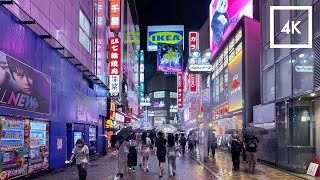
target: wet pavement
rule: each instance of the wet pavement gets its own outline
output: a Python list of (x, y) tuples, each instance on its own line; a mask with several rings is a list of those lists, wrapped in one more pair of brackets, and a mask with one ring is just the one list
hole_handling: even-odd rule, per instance
[[(155, 180), (160, 179), (167, 180), (165, 179), (180, 180), (214, 180), (216, 179), (229, 180), (293, 180), (306, 179), (288, 173), (265, 165), (257, 162), (256, 172), (254, 175), (249, 173), (244, 172), (246, 164), (241, 163), (240, 171), (236, 172), (232, 171), (231, 155), (224, 151), (217, 151), (215, 158), (210, 157), (208, 161), (203, 163), (201, 160), (200, 150), (198, 149), (197, 153), (191, 158), (188, 153), (183, 156), (177, 157), (177, 169), (176, 176), (172, 177), (168, 177), (168, 167), (166, 162), (164, 169), (164, 176), (159, 179), (159, 172), (158, 161), (155, 156), (151, 156), (149, 168), (150, 172), (143, 172), (141, 168), (137, 167), (137, 171), (134, 173), (127, 173), (123, 179), (126, 180)], [(117, 172), (117, 160), (116, 156), (103, 156), (91, 161), (91, 163), (88, 167), (88, 180), (112, 180)], [(62, 172), (54, 173), (53, 172), (35, 179), (40, 180), (78, 180), (77, 168), (73, 165), (65, 168)], [(316, 178), (308, 177), (312, 180)]]
[[(151, 156), (150, 161), (149, 168), (149, 172), (143, 172), (139, 167), (135, 168), (138, 170), (134, 173), (127, 174), (121, 179), (128, 180), (154, 180), (159, 179), (164, 180), (168, 179), (177, 180), (208, 180), (217, 179), (201, 165), (187, 155), (183, 156), (177, 157), (177, 167), (176, 176), (170, 177), (169, 178), (167, 162), (164, 167), (164, 176), (161, 178), (159, 178), (159, 172), (158, 161), (155, 156)], [(102, 157), (96, 160), (90, 162), (92, 163), (88, 166), (88, 175), (87, 180), (112, 180), (117, 172), (117, 161), (116, 156), (108, 156)], [(41, 177), (35, 179), (38, 180), (77, 180), (78, 178), (77, 170), (75, 166), (72, 166), (65, 168), (63, 172), (55, 173), (51, 173)]]
[(232, 170), (232, 166), (231, 153), (226, 152), (221, 150), (217, 151), (214, 159), (211, 154), (207, 162), (203, 162), (203, 160), (198, 149), (197, 155), (193, 158), (198, 160), (210, 171), (214, 174), (217, 179), (230, 180), (232, 179), (241, 180), (290, 180), (295, 179), (293, 180), (306, 179), (316, 179), (312, 177), (305, 175), (299, 175), (292, 173), (293, 174), (287, 172), (276, 169), (258, 162), (256, 166), (256, 173), (254, 174), (245, 172), (247, 164), (242, 162), (242, 157), (240, 157), (241, 164), (240, 165), (240, 171), (236, 172)]

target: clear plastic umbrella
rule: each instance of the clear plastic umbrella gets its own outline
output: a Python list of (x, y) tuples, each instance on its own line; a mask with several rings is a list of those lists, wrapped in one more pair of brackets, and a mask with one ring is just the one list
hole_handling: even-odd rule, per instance
[(136, 129), (140, 128), (140, 122), (138, 121), (134, 121), (128, 125), (128, 127), (132, 127), (132, 129)]
[(156, 128), (156, 132), (171, 133), (176, 133), (178, 131), (177, 128), (171, 125), (167, 124), (164, 124)]

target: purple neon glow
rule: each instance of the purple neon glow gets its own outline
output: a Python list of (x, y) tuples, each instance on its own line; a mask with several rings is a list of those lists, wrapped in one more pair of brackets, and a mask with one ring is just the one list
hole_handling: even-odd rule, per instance
[[(230, 33), (235, 27), (237, 23), (237, 19), (238, 21), (242, 16), (246, 16), (252, 18), (253, 16), (253, 4), (252, 0), (212, 0), (212, 1), (209, 8), (210, 8), (210, 47), (214, 55), (219, 49), (221, 44), (223, 44), (223, 43)], [(214, 23), (214, 27), (224, 29), (222, 33), (217, 33), (218, 31), (213, 31), (212, 24), (213, 26), (212, 19), (217, 9), (221, 10), (220, 11), (219, 16), (227, 14), (228, 16), (228, 20), (230, 21), (226, 22), (230, 25), (226, 25), (225, 28), (221, 27), (220, 27)], [(216, 43), (215, 44), (214, 38), (218, 36), (222, 36), (220, 45)], [(219, 18), (214, 18), (222, 22), (224, 21)], [(215, 36), (214, 37), (214, 33), (216, 33)]]

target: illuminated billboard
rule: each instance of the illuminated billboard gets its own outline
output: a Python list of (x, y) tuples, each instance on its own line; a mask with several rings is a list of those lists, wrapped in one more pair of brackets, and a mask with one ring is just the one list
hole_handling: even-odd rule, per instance
[(236, 56), (228, 65), (228, 69), (229, 75), (228, 73), (229, 79), (229, 81), (228, 85), (229, 89), (228, 94), (229, 92), (229, 112), (235, 111), (240, 109), (243, 107), (242, 104), (242, 97), (243, 99), (242, 92), (243, 85), (242, 76), (242, 52), (241, 52), (236, 55)]
[(164, 44), (177, 45), (181, 45), (183, 48), (184, 44), (184, 26), (182, 25), (173, 25), (169, 26), (148, 26), (147, 38), (147, 47), (148, 51), (157, 51), (158, 49), (158, 44), (160, 43)]
[(253, 4), (252, 0), (212, 0), (210, 7), (210, 47), (214, 55), (223, 43), (230, 33), (235, 27), (237, 23), (240, 19), (244, 15), (252, 18), (253, 14)]
[(180, 45), (160, 44), (158, 44), (157, 61), (157, 69), (158, 71), (169, 72), (174, 72), (172, 73), (178, 72), (182, 72), (183, 68), (183, 53), (182, 46)]

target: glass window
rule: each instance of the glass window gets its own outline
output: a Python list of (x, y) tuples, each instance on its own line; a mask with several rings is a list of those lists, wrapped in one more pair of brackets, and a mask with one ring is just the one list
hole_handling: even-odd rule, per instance
[(279, 99), (290, 96), (292, 93), (292, 67), (291, 60), (290, 56), (287, 56), (287, 57), (283, 59), (279, 62), (276, 65), (276, 93), (277, 99)]
[(264, 69), (268, 67), (274, 63), (274, 49), (270, 48), (270, 46), (268, 43), (263, 49), (263, 57), (262, 62), (263, 64), (262, 69)]
[(170, 98), (177, 98), (177, 92), (170, 92)]
[(297, 94), (308, 91), (313, 89), (313, 81), (314, 83), (313, 76), (313, 72), (314, 66), (313, 68), (314, 62), (314, 57), (312, 49), (301, 49), (293, 53), (292, 57), (293, 69), (293, 94)]
[(269, 0), (264, 0), (266, 1), (260, 1), (261, 5), (261, 23), (262, 21), (261, 25), (262, 37), (262, 45), (264, 45), (268, 43), (270, 39), (270, 6), (273, 5), (273, 1)]
[(165, 91), (157, 91), (159, 92), (154, 92), (154, 96), (155, 100), (157, 98), (164, 98), (165, 96)]
[[(290, 53), (291, 49), (287, 48), (275, 48), (274, 51), (275, 61), (279, 60), (280, 59), (281, 59), (286, 56)], [(291, 36), (284, 33), (281, 33), (277, 35), (275, 39), (275, 44), (290, 44), (290, 40)]]
[(317, 21), (313, 21), (314, 37), (318, 36), (319, 34), (320, 36), (320, 20), (319, 22), (320, 16), (320, 1), (318, 1), (314, 6), (313, 19), (318, 19)]
[(263, 71), (263, 102), (265, 103), (271, 101), (275, 99), (275, 75), (274, 66), (272, 66), (267, 69)]
[(301, 21), (301, 22), (297, 27), (297, 29), (299, 29), (301, 33), (302, 34), (296, 33), (295, 32), (292, 36), (292, 44), (300, 44), (307, 43), (308, 41), (308, 13), (306, 13), (300, 17), (301, 18), (297, 19), (297, 21)]
[(288, 152), (287, 147), (288, 143), (287, 138), (287, 123), (286, 119), (288, 118), (288, 112), (286, 106), (287, 106), (287, 102), (285, 101), (281, 102), (276, 104), (276, 126), (277, 132), (278, 152), (278, 157), (277, 159), (279, 164), (286, 165), (288, 164)]
[(90, 54), (91, 52), (91, 27), (90, 23), (88, 19), (80, 9), (79, 18), (79, 41)]
[[(276, 18), (274, 19), (275, 23), (274, 22), (275, 26), (275, 35), (280, 32), (288, 21), (291, 20), (290, 17), (290, 12), (292, 11), (288, 10), (275, 10), (275, 16)], [(290, 36), (288, 33), (287, 36)]]

